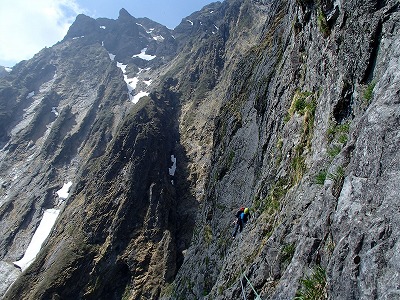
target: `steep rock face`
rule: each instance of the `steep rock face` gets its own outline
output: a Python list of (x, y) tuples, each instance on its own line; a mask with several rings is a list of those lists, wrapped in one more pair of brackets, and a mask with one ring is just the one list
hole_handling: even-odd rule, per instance
[[(164, 184), (170, 186), (168, 168), (172, 166), (171, 158), (178, 137), (173, 121), (176, 114), (171, 112), (153, 127), (152, 122), (158, 108), (143, 108), (152, 105), (143, 103), (136, 107), (136, 111), (144, 110), (144, 114), (129, 112), (142, 95), (148, 95), (152, 79), (152, 71), (168, 61), (167, 57), (159, 57), (151, 54), (174, 55), (174, 48), (170, 30), (152, 21), (136, 19), (122, 10), (117, 21), (102, 19), (94, 20), (84, 16), (79, 16), (64, 40), (51, 48), (43, 50), (30, 60), (19, 64), (1, 81), (0, 100), (1, 117), (0, 122), (4, 129), (1, 133), (1, 151), (0, 180), (1, 184), (0, 223), (2, 237), (0, 244), (2, 278), (1, 295), (20, 272), (11, 264), (22, 257), (46, 209), (57, 209), (69, 216), (64, 223), (61, 217), (58, 223), (64, 232), (66, 224), (78, 224), (52, 240), (50, 261), (60, 260), (59, 266), (49, 271), (52, 276), (68, 264), (79, 266), (83, 261), (80, 254), (88, 252), (87, 268), (60, 274), (54, 287), (51, 282), (42, 282), (50, 291), (39, 288), (31, 296), (25, 296), (18, 286), (26, 284), (25, 278), (14, 285), (20, 297), (46, 297), (69, 280), (74, 281), (81, 276), (83, 285), (77, 285), (75, 290), (59, 291), (63, 295), (101, 295), (102, 291), (93, 288), (90, 275), (91, 258), (100, 256), (80, 247), (89, 244), (103, 243), (104, 227), (94, 233), (102, 236), (93, 237), (92, 229), (82, 230), (93, 225), (87, 218), (99, 219), (94, 214), (97, 209), (80, 200), (71, 205), (56, 194), (69, 180), (73, 185), (71, 191), (85, 182), (96, 184), (100, 171), (90, 165), (97, 159), (107, 161), (114, 166), (106, 181), (111, 181), (121, 170), (112, 162), (122, 146), (117, 146), (121, 141), (115, 141), (115, 136), (124, 139), (122, 131), (130, 125), (139, 127), (132, 132), (128, 142), (138, 147), (133, 156), (146, 149), (146, 153), (133, 165), (131, 173), (143, 180), (142, 186), (133, 192), (131, 181), (126, 187), (128, 202), (145, 197), (144, 189), (154, 195), (148, 201), (153, 203), (146, 219), (159, 219), (161, 236), (155, 232), (143, 237), (143, 249), (148, 248), (147, 241), (153, 238), (156, 246), (161, 239), (160, 252), (165, 246), (171, 248), (163, 267), (155, 268), (154, 277), (170, 280), (182, 258), (182, 254), (176, 253), (187, 247), (190, 231), (179, 234), (179, 238), (175, 240), (178, 218), (189, 229), (192, 223), (185, 210), (179, 218), (164, 212), (164, 207), (156, 204), (161, 201), (164, 205), (171, 204), (173, 199), (186, 193), (185, 179), (178, 185), (181, 191), (171, 196)], [(146, 200), (138, 201), (139, 205), (125, 211), (136, 222), (143, 221), (146, 208)], [(104, 195), (96, 193), (93, 204), (107, 207), (100, 199), (110, 200), (114, 194), (111, 187)], [(125, 43), (113, 49), (107, 48), (115, 34)], [(131, 281), (128, 277), (110, 292), (119, 295), (125, 291), (124, 283)], [(172, 98), (165, 99), (168, 94), (161, 88), (159, 103), (171, 101), (171, 105), (177, 101)], [(163, 172), (146, 164), (145, 158), (154, 163), (162, 161)], [(113, 155), (104, 156), (111, 142), (116, 144)], [(140, 177), (139, 171), (147, 168), (152, 175)], [(126, 233), (136, 237), (140, 235), (125, 228)], [(192, 199), (186, 195), (186, 200), (176, 206), (187, 204)], [(135, 45), (129, 54), (124, 46)], [(175, 155), (184, 156), (178, 146)], [(169, 130), (169, 134), (160, 132), (159, 128)], [(168, 229), (173, 233), (164, 236), (163, 232)], [(165, 269), (165, 278), (158, 274)], [(106, 183), (101, 181), (93, 190)], [(93, 211), (85, 213), (85, 206)], [(163, 111), (168, 109), (153, 104)], [(184, 170), (183, 158), (179, 163)], [(84, 205), (79, 213), (78, 204)], [(93, 290), (83, 291), (83, 286)], [(147, 226), (159, 228), (153, 223)], [(137, 217), (134, 210), (141, 211)], [(142, 259), (147, 262), (147, 253)], [(161, 179), (156, 179), (157, 171)], [(143, 127), (138, 125), (143, 120)]]
[(209, 172), (213, 142), (213, 134), (215, 130), (215, 120), (219, 113), (223, 97), (227, 92), (232, 81), (232, 70), (236, 68), (239, 61), (251, 47), (258, 43), (270, 5), (234, 0), (221, 3), (213, 3), (207, 6), (203, 10), (185, 18), (179, 26), (173, 31), (180, 46), (178, 55), (169, 65), (164, 76), (175, 78), (176, 84), (172, 89), (180, 94), (181, 104), (180, 110), (179, 127), (182, 143), (189, 159), (188, 170), (194, 193), (198, 201), (203, 201), (205, 194), (207, 177)]
[[(122, 9), (117, 21), (102, 19), (94, 20), (80, 14), (62, 43), (43, 51), (25, 65), (15, 66), (13, 76), (6, 79), (5, 83), (29, 75), (31, 86), (22, 85), (15, 88), (11, 110), (25, 111), (27, 104), (20, 104), (24, 96), (44, 106), (36, 113), (36, 106), (30, 109), (32, 118), (11, 119), (21, 114), (9, 114), (10, 119), (4, 121), (11, 128), (3, 140), (6, 144), (4, 158), (16, 161), (14, 148), (26, 143), (41, 142), (37, 155), (43, 155), (44, 166), (52, 171), (56, 183), (40, 176), (34, 183), (38, 194), (34, 209), (28, 210), (22, 208), (27, 205), (21, 193), (10, 194), (17, 188), (4, 184), (5, 192), (12, 195), (4, 206), (3, 232), (10, 235), (4, 242), (4, 262), (9, 263), (21, 257), (44, 209), (54, 207), (62, 209), (57, 226), (44, 249), (31, 267), (47, 277), (38, 287), (33, 276), (24, 273), (13, 286), (8, 296), (41, 298), (52, 297), (95, 297), (118, 298), (129, 295), (133, 298), (157, 298), (161, 287), (172, 280), (183, 259), (181, 252), (189, 246), (197, 205), (192, 194), (199, 200), (204, 194), (204, 182), (212, 140), (213, 120), (218, 110), (219, 98), (209, 94), (217, 84), (226, 63), (234, 65), (235, 60), (249, 45), (236, 47), (235, 39), (246, 34), (241, 20), (240, 1), (233, 1), (233, 5), (215, 3), (190, 17), (193, 23), (189, 28), (184, 27), (185, 19), (176, 31), (180, 54), (168, 65), (161, 67), (175, 51), (175, 40), (168, 40), (169, 30), (147, 19), (135, 19)], [(126, 117), (130, 104), (125, 102), (122, 112), (118, 113), (115, 104), (105, 90), (125, 101), (128, 97), (115, 62), (122, 70), (129, 86), (129, 77), (136, 76), (138, 81), (152, 79), (155, 92), (147, 103), (141, 103)], [(61, 187), (62, 176), (77, 183), (72, 188), (76, 191), (67, 202), (58, 203), (53, 193)], [(167, 176), (171, 153), (178, 159), (177, 165), (179, 172), (172, 188)], [(60, 78), (48, 87), (43, 94), (28, 92), (33, 85), (38, 89), (58, 72)], [(26, 134), (19, 136), (13, 134), (14, 122), (30, 124)], [(33, 212), (34, 219), (25, 221), (29, 226), (27, 230), (10, 230), (10, 226), (18, 226)], [(75, 110), (91, 115), (75, 127)], [(108, 82), (98, 87), (94, 84), (100, 75), (118, 83), (118, 87)], [(84, 95), (97, 90), (97, 103), (85, 101)], [(186, 177), (200, 179), (191, 186), (196, 188), (195, 193), (189, 193)], [(106, 283), (120, 272), (120, 284), (113, 287)], [(92, 67), (106, 65), (115, 73), (108, 75), (103, 70)], [(122, 155), (125, 161), (118, 163), (122, 151), (131, 144), (130, 153)], [(43, 117), (52, 108), (58, 114), (52, 119)], [(14, 205), (21, 206), (18, 210), (24, 212), (20, 219), (15, 217)], [(62, 288), (78, 279), (81, 283), (67, 290)], [(67, 105), (61, 112), (58, 102), (63, 96)], [(47, 205), (43, 205), (43, 192), (49, 185), (52, 189), (46, 193)], [(123, 222), (127, 222), (110, 230), (106, 224)], [(45, 138), (39, 127), (52, 129)], [(202, 123), (192, 128), (194, 115)], [(201, 144), (204, 137), (208, 140), (200, 147), (192, 147), (192, 143)], [(3, 265), (4, 271), (15, 273), (12, 267)], [(245, 40), (254, 42), (257, 36), (249, 35)], [(97, 160), (102, 161), (101, 167), (92, 167)], [(54, 64), (43, 68), (47, 59)], [(187, 106), (193, 109), (188, 115), (184, 110)], [(146, 49), (142, 56), (132, 55)], [(143, 138), (148, 141), (143, 146), (139, 140)], [(51, 59), (57, 57), (62, 53), (56, 64)], [(75, 92), (71, 95), (60, 86)], [(49, 261), (58, 261), (57, 265), (49, 265)], [(197, 168), (199, 156), (203, 165)], [(71, 128), (80, 128), (74, 135)], [(235, 55), (230, 54), (229, 49), (235, 49)], [(125, 178), (140, 178), (137, 182)], [(151, 119), (160, 118), (155, 125)], [(37, 180), (43, 182), (42, 186), (36, 185)], [(211, 116), (203, 120), (208, 111)], [(146, 155), (139, 154), (145, 148)], [(88, 79), (94, 83), (84, 84)], [(161, 78), (152, 76), (161, 73)], [(151, 160), (155, 164), (146, 166)], [(142, 116), (142, 111), (149, 115)]]
[[(55, 207), (61, 210), (61, 215), (53, 232), (39, 256), (26, 272), (13, 285), (6, 297), (37, 298), (60, 297), (116, 298), (127, 297), (149, 299), (158, 298), (162, 287), (173, 279), (183, 260), (182, 252), (189, 246), (198, 203), (189, 191), (187, 178), (193, 175), (194, 159), (185, 153), (190, 145), (189, 139), (181, 138), (182, 129), (193, 125), (187, 121), (181, 127), (177, 121), (180, 115), (183, 119), (181, 107), (207, 102), (205, 93), (213, 89), (224, 65), (225, 44), (229, 36), (214, 25), (229, 6), (216, 2), (197, 15), (208, 19), (207, 28), (179, 28), (180, 55), (168, 65), (163, 66), (176, 51), (175, 40), (168, 29), (147, 19), (135, 19), (122, 9), (118, 20), (92, 19), (80, 14), (63, 41), (50, 49), (45, 49), (32, 60), (15, 67), (11, 76), (4, 81), (12, 86), (27, 74), (32, 85), (38, 88), (59, 73), (58, 81), (51, 82), (43, 94), (28, 92), (25, 82), (13, 90), (13, 106), (9, 111), (19, 109), (22, 113), (31, 102), (22, 104), (24, 97), (39, 104), (40, 110), (30, 109), (30, 118), (12, 119), (21, 114), (8, 114), (10, 118), (4, 121), (10, 128), (4, 138), (4, 157), (16, 163), (15, 148), (22, 147), (23, 143), (41, 145), (37, 152), (44, 160), (36, 162), (51, 170), (54, 181), (41, 176), (35, 181), (28, 177), (37, 190), (37, 201), (30, 211), (25, 209), (29, 197), (15, 192), (15, 184), (4, 185), (6, 195), (10, 194), (4, 207), (3, 231), (10, 236), (4, 240), (4, 263), (11, 263), (22, 256), (45, 208)], [(53, 193), (61, 187), (62, 177), (75, 181), (69, 200), (58, 202)], [(128, 115), (131, 105), (127, 100), (148, 84), (153, 91), (147, 100), (141, 100)], [(23, 127), (21, 136), (14, 135), (14, 123), (30, 124), (28, 130)], [(199, 138), (211, 133), (210, 127), (200, 127), (200, 133), (191, 140), (200, 143)], [(178, 174), (171, 178), (171, 155), (177, 162)], [(84, 95), (97, 91), (96, 103), (86, 101)], [(75, 112), (91, 115), (77, 124)], [(49, 75), (43, 76), (45, 60), (50, 60)], [(53, 109), (56, 117), (45, 119), (47, 109)], [(92, 67), (108, 65), (112, 74)], [(43, 204), (43, 192), (49, 185), (51, 189), (46, 195), (47, 206)], [(121, 99), (122, 110), (118, 112), (114, 97)], [(104, 75), (109, 81), (99, 86), (95, 85)], [(65, 108), (60, 112), (59, 98), (65, 98)], [(20, 219), (16, 218), (15, 205), (24, 214)], [(11, 275), (15, 270), (9, 265), (2, 266)], [(44, 279), (38, 284), (35, 279), (38, 271)], [(43, 137), (40, 128), (49, 128), (49, 133)], [(208, 142), (201, 152), (209, 151), (212, 143)], [(190, 60), (184, 71), (177, 67)], [(30, 225), (25, 231), (20, 229), (21, 223)], [(209, 11), (211, 6), (221, 13), (215, 14)], [(207, 123), (211, 123), (216, 113), (215, 109)], [(138, 88), (132, 88), (133, 75)], [(33, 219), (26, 219), (26, 214), (34, 214)], [(116, 276), (120, 284), (111, 284)], [(196, 46), (199, 50), (189, 55)], [(5, 178), (10, 170), (5, 167)], [(43, 182), (42, 186), (37, 186), (36, 181)], [(21, 162), (26, 169), (31, 166)], [(200, 20), (192, 19), (197, 25)], [(124, 86), (122, 75), (128, 87)]]
[[(214, 299), (255, 298), (255, 291), (264, 299), (291, 299), (303, 291), (302, 279), (311, 278), (311, 285), (326, 299), (392, 299), (398, 297), (399, 235), (398, 181), (399, 159), (399, 1), (289, 1), (229, 0), (212, 4), (184, 19), (174, 32), (147, 19), (135, 19), (122, 9), (117, 21), (79, 16), (62, 42), (39, 53), (34, 59), (19, 65), (1, 81), (1, 124), (7, 129), (1, 137), (1, 213), (3, 290), (18, 277), (4, 299)], [(33, 264), (22, 274), (9, 263), (21, 257), (45, 208), (60, 208), (60, 215), (52, 232)], [(242, 233), (232, 240), (234, 214), (240, 205), (251, 207), (252, 217)], [(60, 202), (53, 195), (67, 179), (74, 182), (69, 199)], [(138, 94), (148, 95), (135, 104), (131, 103)], [(58, 116), (48, 113), (54, 106)], [(16, 171), (31, 175), (17, 177)]]
[[(21, 258), (37, 226), (45, 209), (63, 206), (55, 193), (68, 181), (75, 182), (81, 166), (88, 160), (103, 153), (107, 143), (111, 140), (120, 119), (127, 113), (127, 95), (125, 82), (115, 79), (123, 74), (113, 66), (106, 52), (99, 47), (75, 47), (79, 51), (96, 55), (87, 55), (87, 59), (69, 52), (67, 47), (58, 51), (45, 50), (32, 61), (16, 66), (13, 72), (6, 79), (11, 81), (10, 92), (2, 98), (9, 112), (4, 120), (4, 132), (9, 136), (3, 136), (6, 143), (1, 152), (1, 231), (2, 237), (0, 250), (2, 260), (12, 262)], [(48, 71), (48, 77), (39, 77), (39, 81), (29, 73), (22, 74), (31, 68), (30, 64), (38, 64), (38, 69)], [(82, 65), (87, 64), (91, 68), (84, 69), (72, 63), (78, 59)], [(97, 74), (102, 74), (103, 78), (98, 78)], [(12, 81), (14, 76), (19, 79)], [(26, 82), (21, 84), (20, 79)]]
[(5, 67), (1, 66), (0, 67), (0, 77), (6, 76), (8, 73)]
[[(124, 84), (121, 80), (116, 81), (113, 77), (119, 75), (119, 70), (113, 67), (107, 55), (101, 48), (77, 47), (78, 51), (93, 51), (97, 56), (88, 55), (85, 61), (81, 56), (75, 57), (65, 48), (59, 51), (45, 50), (37, 56), (37, 60), (15, 67), (10, 79), (16, 72), (16, 81), (10, 84), (9, 91), (2, 99), (8, 106), (4, 123), (5, 133), (10, 134), (4, 137), (5, 145), (1, 152), (2, 204), (1, 210), (2, 222), (6, 220), (5, 216), (19, 211), (18, 206), (32, 207), (32, 211), (40, 212), (41, 207), (50, 207), (56, 204), (52, 196), (57, 186), (62, 186), (63, 180), (68, 180), (88, 158), (104, 151), (105, 145), (111, 138), (119, 119), (125, 114), (127, 97)], [(46, 72), (46, 77), (33, 77), (29, 74), (22, 74), (30, 68), (29, 64), (38, 64), (38, 68)], [(29, 210), (23, 209), (15, 217), (28, 220), (31, 218)], [(21, 234), (21, 231), (11, 230), (8, 226), (2, 227), (4, 234)], [(109, 122), (96, 128), (93, 123), (106, 118)], [(80, 60), (80, 66), (65, 63), (66, 60)], [(81, 64), (91, 65), (90, 69), (81, 69)], [(26, 86), (19, 87), (21, 76)], [(99, 80), (95, 74), (102, 73), (104, 77)], [(114, 85), (114, 89), (105, 88), (110, 85)], [(2, 257), (6, 253), (2, 247)], [(12, 201), (18, 197), (21, 201)], [(64, 74), (59, 78), (56, 74)], [(39, 210), (35, 210), (35, 202)], [(114, 116), (108, 113), (114, 111)], [(40, 195), (46, 195), (43, 199)], [(80, 77), (75, 76), (80, 73)]]
[[(171, 281), (176, 270), (183, 248), (190, 240), (178, 225), (183, 227), (190, 232), (190, 219), (183, 213), (179, 219), (176, 215), (177, 209), (189, 204), (185, 201), (177, 202), (178, 197), (185, 194), (184, 184), (175, 185), (179, 190), (175, 192), (175, 186), (172, 182), (167, 169), (171, 167), (170, 153), (178, 154), (174, 148), (174, 139), (170, 137), (173, 118), (171, 108), (165, 103), (165, 99), (148, 99), (140, 103), (125, 119), (121, 125), (106, 155), (92, 161), (84, 171), (85, 175), (77, 186), (74, 194), (64, 210), (51, 239), (31, 268), (38, 271), (25, 273), (11, 288), (8, 295), (31, 299), (46, 299), (56, 297), (66, 298), (117, 299), (129, 296), (135, 299), (142, 298), (150, 299), (156, 297), (164, 281)], [(35, 284), (36, 272), (44, 275), (39, 286)], [(184, 220), (186, 216), (187, 223), (177, 224), (177, 220)], [(26, 292), (28, 285), (30, 290)]]
[[(397, 279), (399, 274), (397, 254), (399, 245), (397, 229), (398, 219), (398, 198), (395, 194), (398, 169), (398, 156), (399, 88), (397, 64), (398, 58), (398, 1), (384, 3), (371, 1), (363, 3), (326, 1), (320, 4), (309, 1), (272, 1), (260, 44), (249, 51), (232, 76), (232, 80), (216, 124), (211, 172), (207, 184), (207, 193), (193, 241), (168, 298), (187, 299), (230, 299), (241, 297), (241, 278), (248, 297), (254, 297), (254, 292), (243, 277), (244, 273), (263, 299), (292, 299), (298, 290), (301, 294), (301, 279), (313, 272), (315, 266), (321, 266), (327, 285), (321, 291), (333, 299), (390, 299), (398, 295)], [(252, 208), (253, 218), (239, 239), (231, 240), (232, 220), (237, 208), (243, 204)]]

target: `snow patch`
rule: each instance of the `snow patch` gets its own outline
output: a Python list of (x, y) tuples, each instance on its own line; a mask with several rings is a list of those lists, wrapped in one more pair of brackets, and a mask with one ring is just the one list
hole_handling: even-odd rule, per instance
[(40, 250), (42, 245), (49, 235), (54, 225), (59, 214), (60, 210), (54, 209), (46, 209), (41, 221), (33, 236), (27, 249), (22, 259), (13, 263), (24, 271), (28, 268), (35, 259)]
[(126, 76), (125, 74), (127, 65), (125, 65), (119, 62), (117, 62), (117, 67), (119, 67), (122, 71), (124, 75), (124, 80), (127, 85), (129, 98), (130, 100), (131, 101), (135, 103), (138, 101), (134, 102), (134, 97), (133, 97), (131, 92), (136, 89), (136, 87), (139, 81), (139, 78), (136, 77), (132, 78), (128, 78), (127, 74)]
[(175, 174), (176, 168), (176, 164), (177, 160), (175, 156), (173, 155), (171, 155), (171, 161), (173, 164), (171, 168), (169, 168), (169, 175), (174, 176)]
[(12, 70), (12, 68), (6, 67), (5, 66), (5, 70), (8, 72), (11, 72)]
[(139, 93), (134, 96), (131, 100), (135, 105), (142, 97), (150, 95), (149, 94), (148, 92), (140, 91)]
[(125, 74), (127, 65), (122, 64), (124, 63), (117, 62), (117, 67), (121, 69), (124, 74)]
[(64, 184), (62, 188), (55, 193), (59, 196), (59, 198), (63, 199), (67, 199), (69, 195), (69, 190), (72, 185), (72, 184), (71, 180), (70, 182)]
[(55, 114), (57, 116), (59, 116), (59, 112), (58, 112), (56, 107), (52, 107), (52, 108), (51, 112)]
[(218, 30), (219, 30), (219, 26), (218, 28), (215, 24), (213, 26)]
[(145, 60), (149, 61), (154, 59), (155, 58), (157, 57), (155, 56), (154, 56), (146, 54), (147, 48), (144, 48), (142, 49), (140, 54), (133, 55), (132, 58), (133, 58), (137, 57), (142, 59)]
[(161, 42), (165, 40), (165, 38), (163, 36), (159, 35), (152, 38), (155, 39), (153, 40), (160, 41)]
[(148, 71), (152, 69), (150, 68), (144, 68), (146, 69), (139, 68), (139, 70), (138, 75), (145, 71)]
[(124, 76), (125, 82), (127, 83), (128, 89), (130, 89), (131, 92), (133, 90), (136, 89), (136, 87), (139, 81), (140, 80), (136, 77), (129, 79), (125, 74)]
[(84, 36), (80, 36), (82, 37), (73, 37), (72, 39), (74, 40), (82, 38), (84, 38)]
[(189, 22), (193, 27), (194, 23), (192, 21), (187, 19), (186, 21)]
[(142, 81), (148, 86), (150, 86), (152, 82), (152, 80), (150, 79), (146, 81)]
[(31, 92), (30, 92), (26, 98), (27, 99), (32, 98), (35, 94), (35, 92), (33, 91)]
[(110, 60), (113, 61), (114, 61), (116, 55), (109, 53)]
[(106, 29), (106, 26), (100, 26), (101, 29)]

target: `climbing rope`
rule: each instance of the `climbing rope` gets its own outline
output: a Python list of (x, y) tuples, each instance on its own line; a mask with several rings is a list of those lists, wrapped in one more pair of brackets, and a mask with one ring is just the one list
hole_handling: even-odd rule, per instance
[[(246, 279), (253, 291), (256, 296), (256, 299), (254, 300), (262, 300), (260, 296), (257, 292), (254, 287), (251, 283), (250, 281), (244, 273), (242, 274), (245, 279)], [(242, 286), (242, 290), (244, 293), (243, 287), (243, 283)], [(245, 297), (244, 299), (246, 299)]]
[[(242, 293), (243, 297), (244, 300), (246, 300), (246, 296), (245, 289), (243, 283), (243, 278), (245, 278), (248, 283), (256, 296), (255, 300), (262, 300), (262, 299), (253, 286), (248, 278), (245, 274), (242, 269), (242, 267), (240, 267), (241, 272), (242, 276), (240, 280), (241, 284)], [(242, 240), (242, 235), (240, 235), (239, 241), (241, 244)]]
[(246, 296), (243, 284), (243, 280), (242, 279), (240, 280), (241, 284), (242, 291), (243, 299), (246, 300)]

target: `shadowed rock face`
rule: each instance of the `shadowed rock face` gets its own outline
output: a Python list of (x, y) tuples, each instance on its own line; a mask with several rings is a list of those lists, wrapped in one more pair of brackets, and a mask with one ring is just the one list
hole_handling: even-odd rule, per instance
[[(19, 278), (10, 292), (27, 298), (26, 284), (32, 284), (32, 293), (29, 297), (44, 298), (56, 295), (63, 297), (79, 297), (85, 295), (92, 297), (120, 298), (130, 284), (139, 296), (142, 291), (137, 280), (148, 281), (148, 295), (153, 298), (165, 281), (171, 281), (183, 259), (182, 251), (189, 246), (197, 204), (189, 192), (185, 172), (187, 160), (180, 142), (176, 123), (179, 99), (177, 94), (168, 91), (168, 81), (149, 97), (145, 97), (136, 105), (129, 100), (126, 78), (136, 78), (138, 88), (131, 90), (132, 96), (149, 87), (152, 67), (156, 69), (169, 60), (165, 57), (148, 60), (130, 57), (152, 47), (155, 55), (165, 53), (171, 32), (164, 27), (149, 20), (135, 19), (123, 11), (117, 21), (103, 19), (95, 20), (79, 15), (63, 42), (42, 51), (31, 60), (19, 64), (2, 80), (1, 99), (2, 118), (1, 183), (1, 260), (5, 276), (11, 277), (2, 288), (2, 295), (18, 272), (11, 264), (22, 257), (45, 209), (54, 208), (63, 210), (52, 236), (32, 267), (52, 280), (43, 280), (37, 289), (29, 272)], [(121, 48), (107, 49), (108, 39), (114, 34), (137, 46), (139, 50), (132, 49), (129, 58)], [(55, 193), (68, 181), (73, 182), (69, 200), (62, 202)], [(171, 155), (177, 158), (181, 171), (174, 176), (169, 175), (168, 169), (172, 166)], [(119, 277), (119, 284), (112, 289), (98, 282), (112, 282)], [(159, 43), (152, 37), (156, 34), (162, 34), (166, 37)], [(156, 279), (137, 278), (139, 273)], [(105, 252), (107, 243), (114, 246)], [(155, 260), (149, 272), (150, 259)], [(158, 43), (164, 50), (157, 52)], [(115, 268), (108, 266), (114, 259)], [(127, 65), (125, 69), (119, 68), (120, 64)], [(114, 230), (109, 226), (115, 222)]]
[[(398, 154), (392, 149), (398, 149), (399, 91), (397, 60), (399, 28), (396, 24), (399, 15), (397, 2), (342, 3), (330, 1), (319, 4), (312, 1), (274, 1), (269, 3), (268, 15), (260, 40), (239, 62), (231, 74), (230, 86), (223, 96), (220, 114), (216, 120), (210, 174), (207, 182), (206, 199), (199, 216), (202, 227), (193, 237), (192, 244), (174, 283), (172, 295), (164, 298), (207, 299), (234, 299), (242, 296), (240, 280), (242, 272), (246, 275), (263, 299), (291, 299), (302, 290), (301, 279), (312, 274), (315, 266), (320, 265), (324, 271), (327, 285), (320, 290), (333, 299), (389, 299), (399, 294), (395, 281), (399, 273), (396, 251), (399, 245), (395, 228), (399, 217), (393, 210), (398, 207), (394, 184), (398, 167)], [(239, 239), (230, 240), (232, 218), (237, 208), (244, 204), (252, 208), (253, 217)], [(247, 283), (244, 290), (249, 298), (255, 295)]]
[[(249, 299), (256, 296), (247, 282), (242, 292), (240, 279), (244, 273), (262, 299), (291, 299), (303, 292), (302, 279), (322, 270), (322, 281), (313, 286), (325, 299), (395, 299), (399, 294), (399, 211), (398, 207), (399, 155), (399, 34), (399, 3), (395, 1), (269, 1), (232, 0), (211, 4), (189, 16), (173, 31), (148, 19), (136, 19), (122, 9), (117, 20), (93, 19), (80, 14), (62, 42), (41, 51), (32, 59), (21, 63), (0, 79), (0, 136), (0, 246), (1, 294), (7, 299), (233, 299), (245, 293)], [(52, 231), (35, 260), (23, 274), (11, 263), (22, 257), (45, 211), (50, 208), (60, 209), (60, 214)], [(237, 208), (243, 205), (251, 208), (252, 217), (237, 239), (231, 239), (232, 225)], [(57, 198), (56, 193), (68, 181), (74, 182), (66, 200)], [(141, 93), (146, 96), (134, 105), (134, 96)]]

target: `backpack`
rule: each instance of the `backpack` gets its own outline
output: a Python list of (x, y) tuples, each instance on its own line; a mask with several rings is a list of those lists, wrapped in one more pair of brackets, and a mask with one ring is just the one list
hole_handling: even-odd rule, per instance
[(244, 213), (245, 212), (243, 212), (240, 217), (245, 224), (248, 220), (249, 215)]

